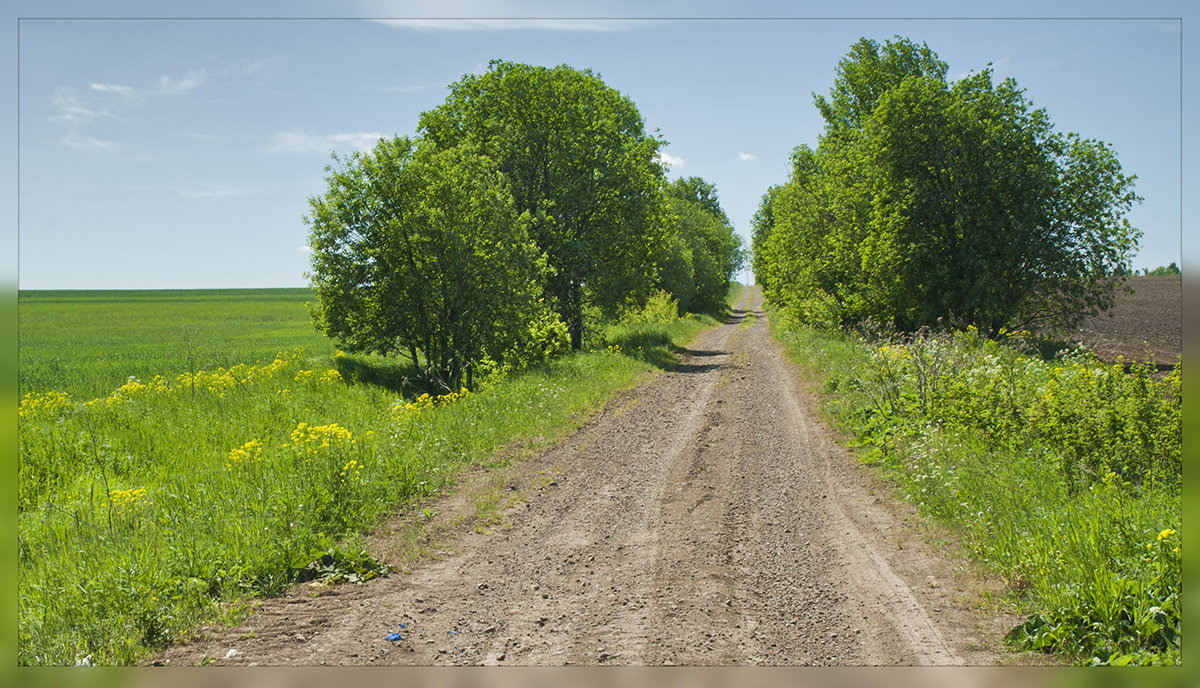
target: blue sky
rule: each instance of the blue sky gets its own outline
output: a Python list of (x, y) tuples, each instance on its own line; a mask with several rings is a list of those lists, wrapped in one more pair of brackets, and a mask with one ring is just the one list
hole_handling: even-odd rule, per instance
[[(763, 192), (787, 178), (789, 151), (800, 143), (814, 144), (822, 126), (811, 95), (828, 91), (839, 59), (860, 36), (883, 40), (897, 34), (928, 44), (949, 66), (952, 79), (992, 64), (997, 77), (1014, 77), (1035, 105), (1046, 108), (1059, 129), (1111, 142), (1145, 200), (1130, 217), (1145, 234), (1135, 268), (1179, 262), (1193, 249), (1181, 245), (1181, 174), (1194, 181), (1194, 161), (1181, 168), (1181, 105), (1195, 113), (1193, 92), (1181, 88), (1181, 68), (1194, 76), (1194, 57), (1181, 64), (1181, 26), (1187, 25), (1187, 2), (1007, 3), (1002, 10), (989, 3), (744, 3), (354, 2), (260, 2), (156, 3), (14, 2), (6, 48), (20, 63), (8, 90), (20, 98), (5, 116), (18, 135), (5, 141), (18, 165), (7, 171), (2, 211), (17, 219), (19, 249), (3, 277), (24, 289), (249, 287), (304, 286), (307, 198), (322, 192), (330, 153), (366, 149), (381, 135), (414, 135), (420, 113), (442, 102), (446, 86), (468, 72), (483, 72), (490, 58), (591, 69), (637, 104), (649, 128), (665, 137), (671, 177), (697, 175), (716, 185), (721, 202), (743, 237)], [(564, 20), (473, 20), (370, 21), (360, 18), (485, 17), (568, 17)], [(1194, 137), (1184, 139), (1183, 159), (1193, 161)]]

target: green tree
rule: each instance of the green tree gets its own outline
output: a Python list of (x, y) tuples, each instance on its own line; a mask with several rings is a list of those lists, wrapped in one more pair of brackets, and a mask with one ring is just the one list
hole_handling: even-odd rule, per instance
[[(678, 278), (660, 279), (660, 283), (678, 299), (681, 310), (718, 312), (723, 306), (729, 283), (745, 261), (745, 253), (740, 239), (719, 203), (715, 187), (698, 177), (685, 177), (666, 184), (665, 191), (672, 221), (673, 234), (678, 237), (676, 251), (665, 272), (673, 276), (679, 272), (673, 267), (684, 262), (691, 268), (690, 288), (685, 287), (683, 292), (675, 290), (668, 282), (678, 282)], [(683, 255), (683, 260), (673, 257)]]
[(676, 215), (663, 255), (659, 260), (659, 269), (658, 286), (669, 293), (676, 300), (678, 315), (682, 315), (691, 309), (697, 293), (694, 254), (689, 242), (684, 238), (678, 227), (679, 219)]
[(907, 38), (896, 36), (894, 41), (885, 41), (882, 46), (872, 39), (862, 38), (851, 46), (849, 53), (840, 60), (836, 68), (835, 79), (828, 98), (814, 93), (814, 103), (826, 123), (825, 136), (841, 134), (861, 128), (863, 121), (873, 113), (880, 98), (909, 77), (923, 77), (944, 82), (948, 66), (925, 44), (918, 45)]
[(702, 178), (694, 176), (680, 178), (667, 184), (665, 188), (667, 195), (694, 203), (723, 225), (733, 227), (720, 204), (715, 185), (705, 182)]
[(929, 49), (902, 38), (881, 46), (864, 39), (841, 61), (830, 98), (815, 98), (827, 124), (816, 151), (802, 146), (793, 153), (793, 175), (787, 184), (764, 202), (756, 230), (756, 267), (772, 298), (811, 319), (849, 323), (872, 317), (909, 330), (947, 318), (997, 336), (1002, 328), (1064, 329), (1110, 307), (1140, 235), (1125, 217), (1138, 198), (1109, 144), (1055, 131), (1046, 111), (1034, 108), (1011, 78), (993, 85), (990, 69), (947, 84), (944, 65)]
[(515, 210), (505, 179), (490, 160), (467, 146), (438, 150), (429, 144), (398, 137), (380, 140), (372, 152), (335, 159), (336, 167), (327, 168), (328, 191), (310, 200), (311, 283), (318, 299), (313, 312), (315, 325), (351, 352), (405, 353), (431, 385), (453, 390), (465, 382), (470, 387), (474, 370), (484, 359), (501, 360), (523, 341), (530, 324), (542, 316), (539, 283), (545, 267), (527, 233), (526, 218)]
[(759, 205), (751, 220), (751, 246), (750, 250), (751, 268), (755, 275), (758, 284), (766, 291), (770, 291), (771, 287), (768, 269), (777, 262), (771, 255), (771, 242), (775, 226), (775, 209), (778, 197), (784, 187), (780, 185), (773, 185), (761, 196)]
[(989, 69), (951, 84), (925, 78), (909, 78), (883, 96), (866, 122), (861, 143), (867, 156), (873, 206), (868, 234), (860, 249), (872, 311), (906, 329), (935, 324), (939, 317), (953, 317), (995, 337), (1002, 328), (1066, 329), (1111, 306), (1122, 274), (1126, 274), (1138, 234), (1123, 216), (1138, 199), (1109, 145), (1055, 132), (1046, 111), (1034, 109), (1011, 78), (994, 86)]
[(452, 85), (446, 102), (421, 116), (420, 132), (440, 149), (471, 143), (494, 161), (509, 181), (516, 209), (529, 215), (531, 235), (551, 266), (544, 283), (546, 295), (569, 329), (573, 348), (582, 347), (585, 309), (590, 305), (613, 315), (629, 302), (644, 298), (657, 280), (656, 258), (665, 255), (668, 241), (661, 190), (663, 167), (655, 160), (662, 141), (646, 133), (643, 121), (635, 105), (588, 70), (579, 71), (565, 65), (549, 68), (493, 60), (484, 75), (467, 75)]

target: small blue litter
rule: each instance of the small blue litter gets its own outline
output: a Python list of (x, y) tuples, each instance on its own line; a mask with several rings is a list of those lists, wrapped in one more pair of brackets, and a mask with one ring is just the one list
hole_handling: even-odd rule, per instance
[(386, 640), (395, 642), (396, 641), (403, 640), (403, 637), (398, 633), (394, 633), (386, 635)]
[(447, 632), (452, 635), (453, 635), (457, 634), (457, 632), (452, 630)]
[(406, 628), (406, 625), (402, 623), (397, 625), (402, 629)]

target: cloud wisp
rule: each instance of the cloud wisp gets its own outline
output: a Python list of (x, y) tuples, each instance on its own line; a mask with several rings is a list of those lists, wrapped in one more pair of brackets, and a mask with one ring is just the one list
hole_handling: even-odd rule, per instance
[(657, 157), (659, 162), (664, 165), (671, 168), (680, 167), (684, 166), (686, 162), (683, 158), (671, 155), (671, 154), (663, 152), (658, 152)]
[(737, 161), (757, 161), (759, 158), (755, 155), (751, 153), (740, 152), (737, 156)]
[(318, 154), (326, 155), (333, 151), (346, 151), (353, 150), (361, 152), (369, 152), (383, 135), (377, 132), (343, 133), (320, 135), (294, 130), (276, 133), (271, 144), (267, 149), (268, 152), (277, 153)]
[(165, 74), (160, 76), (159, 81), (158, 94), (185, 94), (194, 90), (208, 81), (209, 77), (207, 71), (202, 69), (188, 71), (182, 78), (174, 79)]
[(55, 108), (55, 114), (49, 116), (48, 120), (52, 122), (81, 122), (114, 117), (107, 107), (96, 107), (79, 99), (71, 88), (66, 86), (57, 88), (51, 99), (51, 103)]
[(139, 88), (126, 84), (98, 82), (88, 82), (86, 90), (80, 93), (70, 86), (59, 86), (51, 97), (52, 113), (46, 117), (49, 122), (66, 124), (66, 130), (59, 139), (62, 145), (78, 150), (111, 151), (120, 147), (117, 142), (100, 139), (84, 131), (88, 125), (99, 120), (122, 121), (113, 111), (122, 112), (137, 107), (153, 97), (181, 95), (190, 93), (209, 81), (211, 76), (205, 69), (192, 70), (177, 78), (167, 74), (160, 75), (156, 88)]
[(88, 87), (93, 91), (105, 93), (113, 93), (126, 98), (130, 98), (136, 94), (136, 89), (130, 86), (117, 84), (110, 84), (91, 82)]
[(201, 199), (222, 198), (241, 197), (251, 195), (250, 191), (244, 188), (216, 184), (206, 183), (190, 187), (178, 188), (177, 191), (181, 196), (192, 199)]
[(59, 139), (63, 145), (73, 149), (97, 151), (116, 148), (116, 143), (89, 136), (83, 132), (84, 125), (97, 120), (106, 119), (116, 119), (107, 107), (98, 107), (77, 97), (70, 87), (59, 87), (51, 98), (51, 102), (55, 110), (53, 114), (47, 116), (47, 121), (66, 124), (66, 131)]

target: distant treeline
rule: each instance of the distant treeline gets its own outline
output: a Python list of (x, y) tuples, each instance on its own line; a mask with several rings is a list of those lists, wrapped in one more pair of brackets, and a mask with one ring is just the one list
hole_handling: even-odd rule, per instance
[(1149, 276), (1181, 275), (1181, 270), (1175, 262), (1171, 262), (1168, 266), (1160, 266), (1153, 269), (1144, 269), (1141, 274)]

